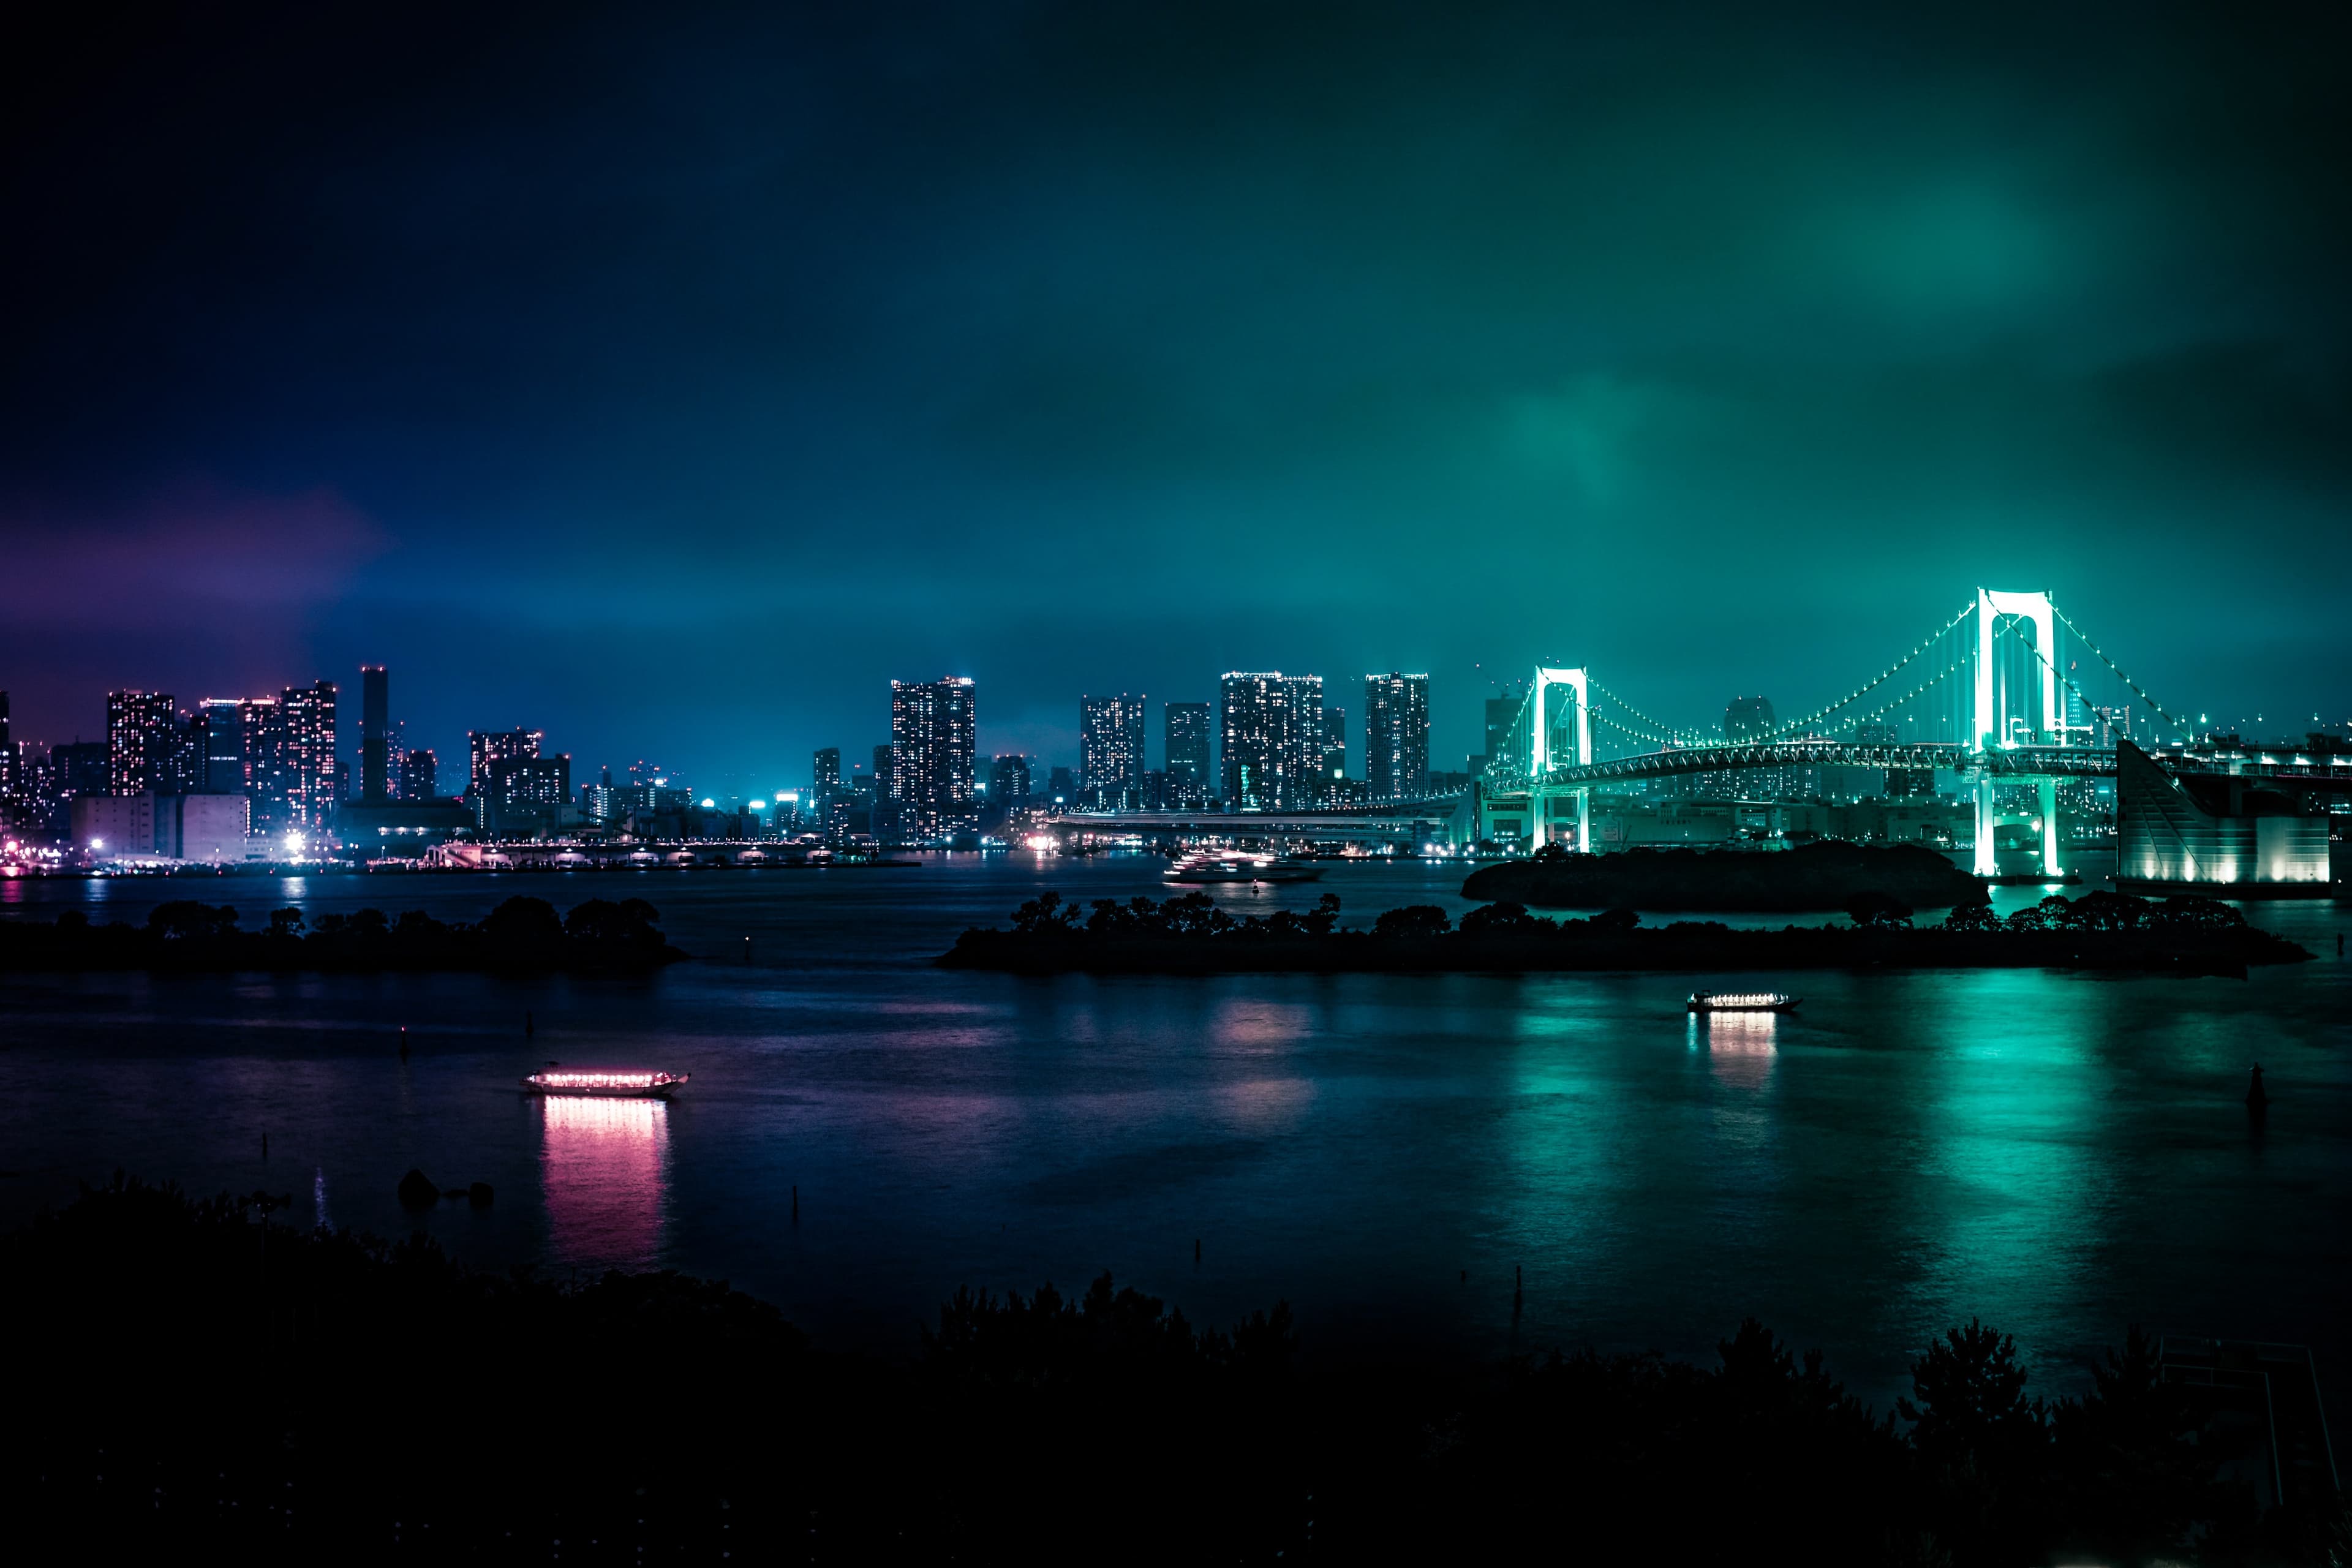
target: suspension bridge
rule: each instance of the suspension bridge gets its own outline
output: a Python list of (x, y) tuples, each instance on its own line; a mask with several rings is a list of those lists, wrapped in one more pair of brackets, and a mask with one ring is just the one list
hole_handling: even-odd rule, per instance
[(2159, 754), (2169, 771), (2352, 782), (2343, 757), (2200, 748), (2189, 721), (2159, 704), (2042, 593), (1982, 590), (1897, 659), (1835, 701), (1790, 721), (1727, 719), (1726, 732), (1662, 725), (1595, 679), (1590, 668), (1537, 667), (1507, 738), (1473, 785), (1482, 826), (1491, 821), (1536, 845), (1591, 848), (1591, 799), (1596, 789), (1696, 774), (1734, 784), (1743, 775), (1836, 767), (1958, 773), (1967, 783), (1976, 805), (1975, 871), (1995, 875), (1997, 793), (2005, 785), (2038, 786), (2042, 874), (2063, 875), (2055, 787), (2063, 779), (2115, 774), (2119, 740)]

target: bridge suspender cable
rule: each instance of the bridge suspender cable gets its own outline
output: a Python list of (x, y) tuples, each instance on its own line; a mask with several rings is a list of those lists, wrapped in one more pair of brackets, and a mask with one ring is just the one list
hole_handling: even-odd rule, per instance
[[(2168, 724), (2186, 735), (2189, 728), (2185, 722), (2168, 712), (2124, 671), (2053, 603), (2051, 607), (2060, 622), (2074, 635), (2143, 701)], [(2066, 680), (2079, 699), (2084, 695), (2071, 680)], [(2061, 679), (2066, 679), (2063, 672), (2058, 672)], [(2089, 706), (2088, 700), (2084, 698), (2085, 707)]]
[(1958, 626), (1975, 611), (1974, 602), (1932, 633), (1900, 660), (1854, 691), (1803, 718), (1778, 726), (1762, 739), (1769, 741), (1777, 741), (1804, 731), (1878, 688), (1931, 648), (1937, 640)]

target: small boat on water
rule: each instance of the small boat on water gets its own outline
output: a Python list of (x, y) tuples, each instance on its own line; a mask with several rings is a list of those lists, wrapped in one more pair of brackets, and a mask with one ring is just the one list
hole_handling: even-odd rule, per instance
[(1686, 1009), (1693, 1013), (1733, 1012), (1748, 1013), (1758, 1012), (1775, 1013), (1790, 1011), (1797, 1007), (1802, 998), (1777, 992), (1729, 993), (1697, 992), (1690, 995)]
[(1177, 884), (1255, 883), (1287, 883), (1317, 880), (1321, 876), (1321, 868), (1294, 857), (1225, 851), (1212, 851), (1191, 854), (1171, 865), (1163, 874), (1163, 882)]
[(610, 1099), (667, 1099), (677, 1087), (688, 1081), (690, 1075), (622, 1068), (548, 1070), (528, 1076), (520, 1081), (525, 1092), (541, 1095)]

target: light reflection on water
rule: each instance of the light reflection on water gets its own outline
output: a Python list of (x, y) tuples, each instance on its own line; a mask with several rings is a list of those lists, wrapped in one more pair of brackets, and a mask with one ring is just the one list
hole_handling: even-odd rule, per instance
[(541, 1098), (541, 1178), (549, 1221), (551, 1255), (560, 1266), (644, 1269), (656, 1266), (661, 1247), (669, 1156), (668, 1105), (660, 1100), (599, 1100), (554, 1096)]

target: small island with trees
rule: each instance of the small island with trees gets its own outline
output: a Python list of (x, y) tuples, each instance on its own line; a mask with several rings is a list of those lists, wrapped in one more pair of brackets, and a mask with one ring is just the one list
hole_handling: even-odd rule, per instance
[(1876, 891), (1848, 899), (1845, 924), (1737, 930), (1717, 921), (1682, 921), (1645, 928), (1636, 911), (1622, 908), (1583, 919), (1549, 919), (1507, 900), (1470, 911), (1457, 924), (1437, 906), (1412, 906), (1382, 912), (1369, 929), (1340, 927), (1339, 898), (1326, 893), (1314, 911), (1235, 917), (1201, 891), (1166, 900), (1096, 900), (1086, 910), (1050, 892), (1020, 906), (1009, 929), (968, 929), (936, 963), (944, 967), (1038, 974), (1076, 972), (1097, 973), (1686, 972), (2040, 967), (2243, 977), (2249, 966), (2306, 961), (2313, 955), (2297, 944), (2248, 923), (2233, 907), (2200, 897), (2148, 900), (2098, 890), (2072, 900), (2055, 894), (2003, 920), (1981, 900), (1955, 909), (1937, 925), (1913, 926), (1910, 909)]
[(142, 926), (121, 921), (94, 924), (79, 910), (68, 910), (52, 921), (0, 921), (0, 971), (353, 972), (413, 971), (642, 973), (687, 958), (658, 929), (656, 910), (644, 900), (589, 900), (562, 916), (544, 899), (509, 897), (478, 922), (446, 922), (418, 910), (392, 918), (373, 908), (308, 921), (298, 908), (274, 910), (262, 929), (244, 929), (235, 907), (177, 900), (156, 907)]
[(1642, 847), (1606, 855), (1572, 853), (1559, 845), (1546, 845), (1530, 858), (1484, 867), (1466, 878), (1462, 894), (1474, 900), (1512, 902), (1540, 909), (1589, 910), (1627, 908), (1705, 912), (1822, 912), (1844, 910), (1854, 897), (1871, 893), (1914, 909), (1954, 909), (1988, 902), (1985, 884), (1932, 849), (1911, 844), (1876, 846), (1826, 840), (1777, 851)]

